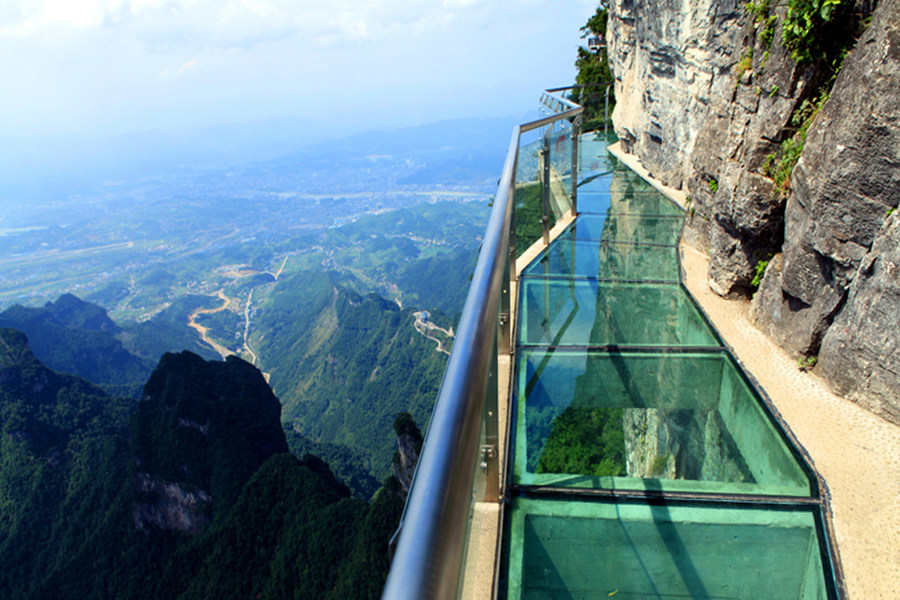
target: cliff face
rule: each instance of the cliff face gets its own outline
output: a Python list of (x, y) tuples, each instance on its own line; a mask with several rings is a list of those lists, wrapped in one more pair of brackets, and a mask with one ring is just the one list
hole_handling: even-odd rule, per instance
[[(752, 319), (777, 342), (795, 355), (819, 355), (819, 370), (834, 388), (889, 419), (900, 423), (900, 372), (894, 339), (900, 328), (900, 282), (897, 275), (899, 229), (887, 214), (900, 203), (900, 0), (882, 0), (872, 15), (872, 21), (846, 59), (827, 100), (814, 112), (831, 73), (826, 60), (799, 67), (781, 43), (786, 6), (773, 4), (762, 16), (746, 10), (744, 2), (615, 0), (610, 3), (609, 39), (618, 104), (612, 119), (625, 150), (636, 155), (658, 180), (687, 192), (690, 199), (685, 241), (710, 253), (709, 285), (722, 296), (751, 295), (758, 270), (773, 256), (753, 303)], [(805, 145), (787, 186), (773, 181), (773, 165), (784, 152), (783, 142), (792, 138), (811, 114)], [(873, 11), (874, 2), (860, 0), (846, 9), (858, 15)]]

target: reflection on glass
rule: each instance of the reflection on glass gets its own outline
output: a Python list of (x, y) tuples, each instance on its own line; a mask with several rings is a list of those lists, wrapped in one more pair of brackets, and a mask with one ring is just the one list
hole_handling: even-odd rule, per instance
[(516, 234), (517, 255), (521, 255), (524, 251), (542, 236), (543, 231), (541, 219), (544, 213), (544, 199), (546, 194), (549, 227), (553, 227), (558, 220), (570, 213), (573, 181), (572, 163), (574, 143), (572, 137), (572, 125), (564, 120), (548, 125), (541, 138), (526, 144), (521, 143), (519, 150), (516, 178), (514, 230)]
[(558, 220), (570, 213), (573, 181), (572, 166), (574, 142), (572, 137), (573, 127), (567, 120), (559, 120), (549, 125), (545, 134), (545, 141), (548, 154), (549, 169), (547, 173), (548, 181), (548, 194), (550, 213), (550, 227), (554, 226)]
[(595, 178), (585, 177), (578, 186), (579, 192), (611, 192), (617, 194), (628, 195), (638, 193), (659, 192), (648, 183), (636, 175), (629, 171), (622, 171), (617, 169), (612, 172), (611, 177), (607, 176)]
[(545, 250), (543, 254), (523, 271), (523, 276), (564, 276), (588, 278), (638, 280), (659, 280), (677, 282), (678, 274), (677, 249), (673, 247), (619, 243), (591, 242), (578, 242), (563, 238), (558, 238)]
[(518, 152), (517, 161), (516, 180), (517, 184), (525, 184), (529, 182), (536, 182), (540, 178), (538, 173), (540, 166), (540, 152), (543, 146), (543, 141), (539, 139), (526, 140), (530, 137), (535, 138), (537, 132), (528, 132), (522, 135)]
[(608, 215), (590, 214), (583, 214), (567, 230), (566, 235), (577, 240), (601, 240), (610, 242), (614, 241), (638, 243), (648, 243), (677, 245), (683, 220), (679, 217), (670, 217), (650, 216), (635, 214), (612, 214)]
[(511, 598), (640, 598), (669, 599), (698, 598), (790, 600), (823, 600), (829, 597), (813, 512), (806, 509), (788, 512), (763, 508), (672, 505), (639, 505), (581, 501), (577, 502), (520, 498), (513, 501), (510, 529), (510, 574), (507, 595)]
[(588, 280), (537, 279), (527, 278), (522, 281), (520, 316), (521, 323), (520, 344), (662, 346), (719, 346), (697, 310), (679, 286), (671, 284), (653, 283), (599, 282)]
[[(581, 166), (593, 165), (578, 189), (578, 220), (527, 267), (520, 282), (511, 471), (514, 495), (508, 524), (508, 598), (800, 598), (806, 600), (834, 597), (834, 582), (816, 524), (820, 509), (794, 502), (772, 509), (755, 506), (674, 501), (678, 493), (756, 497), (770, 507), (770, 496), (806, 498), (818, 495), (816, 484), (786, 441), (783, 433), (679, 284), (677, 243), (683, 211), (638, 177), (587, 153), (600, 150), (600, 144), (582, 144)], [(528, 497), (541, 488), (554, 492), (552, 500)], [(615, 502), (595, 498), (612, 490), (624, 492)], [(655, 504), (637, 498), (648, 492), (667, 499)], [(600, 492), (586, 499), (588, 489)]]
[(519, 359), (517, 392), (518, 412), (515, 473), (518, 483), (585, 487), (646, 488), (645, 480), (669, 480), (658, 484), (663, 489), (764, 494), (810, 495), (811, 483), (749, 386), (740, 377), (733, 362), (725, 354), (608, 352), (560, 350), (523, 350)]
[(589, 173), (595, 173), (611, 171), (622, 166), (607, 150), (608, 145), (615, 142), (616, 138), (612, 135), (607, 139), (601, 134), (592, 134), (580, 136), (580, 141), (581, 145), (579, 150), (580, 168), (582, 172)]
[(637, 192), (612, 194), (608, 192), (598, 192), (584, 191), (579, 187), (578, 198), (578, 212), (588, 214), (604, 214), (608, 213), (683, 216), (683, 212), (679, 206), (656, 191)]
[(516, 237), (516, 246), (517, 256), (521, 255), (536, 241), (542, 237), (542, 228), (541, 219), (543, 212), (543, 192), (540, 183), (533, 183), (516, 187), (515, 194), (515, 220), (513, 224)]

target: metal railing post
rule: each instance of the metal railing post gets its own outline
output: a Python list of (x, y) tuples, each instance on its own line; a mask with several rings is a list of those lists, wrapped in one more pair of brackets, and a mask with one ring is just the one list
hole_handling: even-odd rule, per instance
[(580, 141), (580, 133), (582, 121), (582, 115), (577, 115), (573, 122), (572, 145), (571, 191), (570, 200), (572, 216), (577, 215), (577, 186), (579, 166), (579, 154), (578, 149)]
[(485, 398), (484, 417), (484, 444), (481, 450), (481, 467), (484, 472), (485, 480), (485, 488), (483, 502), (498, 502), (500, 498), (499, 463), (499, 424), (498, 411), (499, 389), (499, 370), (497, 346), (495, 343), (491, 361), (491, 375), (488, 380), (488, 387)]
[(552, 124), (545, 131), (543, 138), (543, 145), (541, 149), (542, 191), (542, 215), (541, 219), (543, 242), (545, 246), (549, 245), (550, 215), (550, 142)]

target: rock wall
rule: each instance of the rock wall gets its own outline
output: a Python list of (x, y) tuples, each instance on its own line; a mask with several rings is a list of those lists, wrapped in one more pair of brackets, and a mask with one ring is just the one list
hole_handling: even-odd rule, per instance
[(894, 422), (900, 422), (900, 366), (895, 339), (900, 335), (900, 281), (897, 274), (900, 229), (887, 216), (900, 202), (900, 0), (856, 1), (856, 14), (874, 10), (871, 23), (847, 57), (827, 101), (812, 121), (801, 158), (792, 172), (789, 190), (778, 187), (769, 175), (770, 156), (798, 129), (795, 116), (831, 75), (825, 63), (799, 67), (781, 44), (785, 3), (772, 3), (773, 28), (747, 11), (744, 2), (705, 0), (612, 0), (608, 33), (617, 100), (613, 121), (624, 149), (636, 155), (653, 175), (667, 185), (687, 191), (690, 201), (684, 240), (710, 253), (709, 286), (725, 297), (753, 295), (757, 266), (774, 255), (752, 304), (752, 320), (782, 346), (796, 355), (819, 356), (818, 370), (834, 388)]

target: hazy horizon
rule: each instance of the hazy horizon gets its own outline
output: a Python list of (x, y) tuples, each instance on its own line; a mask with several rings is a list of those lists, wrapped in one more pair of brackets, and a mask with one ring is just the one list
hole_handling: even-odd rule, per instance
[(307, 119), (320, 139), (332, 128), (338, 137), (354, 130), (395, 128), (454, 118), (517, 116), (535, 107), (541, 89), (573, 82), (580, 28), (596, 8), (596, 0), (556, 3), (545, 0), (393, 0), (335, 0), (329, 3), (277, 0), (14, 0), (0, 6), (0, 50), (7, 59), (0, 62), (0, 80), (4, 80), (4, 109), (0, 115), (0, 140), (17, 141), (72, 135), (95, 138), (150, 131), (179, 132), (232, 124)]

